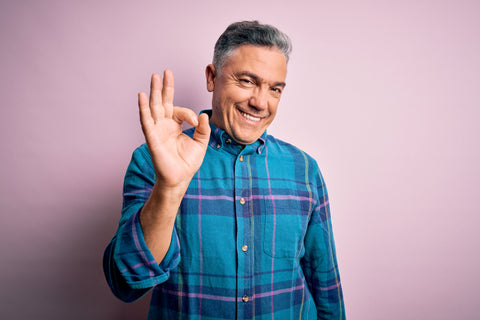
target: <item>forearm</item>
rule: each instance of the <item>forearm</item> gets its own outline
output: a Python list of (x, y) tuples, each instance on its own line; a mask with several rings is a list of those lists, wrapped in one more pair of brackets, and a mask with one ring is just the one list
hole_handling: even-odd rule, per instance
[(157, 181), (154, 186), (149, 198), (143, 207), (140, 213), (140, 222), (146, 245), (159, 265), (162, 262), (170, 246), (173, 229), (177, 212), (186, 189), (185, 185), (173, 188), (167, 188), (163, 186)]
[(164, 282), (168, 279), (171, 270), (177, 266), (180, 261), (180, 249), (177, 235), (174, 228), (170, 234), (171, 238), (169, 248), (161, 263), (157, 263), (146, 244), (140, 224), (140, 214), (141, 202), (135, 205), (127, 206), (123, 212), (123, 218), (115, 235), (105, 250), (104, 259), (104, 270), (106, 278), (113, 293), (122, 300), (128, 302), (133, 301), (139, 298), (154, 286)]
[[(162, 89), (159, 75), (152, 75), (150, 101), (144, 92), (138, 94), (141, 124), (147, 143), (135, 150), (124, 180), (124, 197), (122, 215), (116, 234), (105, 251), (104, 266), (106, 277), (113, 292), (122, 300), (129, 301), (137, 298), (151, 288), (167, 280), (172, 269), (177, 267), (180, 261), (180, 245), (174, 226), (176, 215), (191, 178), (200, 167), (207, 148), (210, 135), (210, 128), (206, 114), (199, 117), (191, 110), (173, 106), (173, 75), (165, 70)], [(183, 121), (197, 127), (192, 137), (181, 133)]]

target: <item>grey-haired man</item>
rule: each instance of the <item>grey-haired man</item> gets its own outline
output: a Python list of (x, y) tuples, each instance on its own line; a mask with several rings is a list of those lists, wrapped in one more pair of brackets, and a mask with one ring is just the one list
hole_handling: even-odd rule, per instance
[[(231, 24), (216, 42), (213, 63), (206, 67), (207, 90), (212, 92), (212, 110), (206, 110), (199, 117), (191, 110), (173, 106), (173, 75), (168, 71), (164, 71), (162, 87), (160, 75), (152, 75), (150, 98), (144, 93), (139, 93), (140, 116), (146, 143), (135, 150), (125, 177), (122, 217), (116, 234), (105, 251), (104, 268), (108, 283), (116, 296), (125, 301), (134, 301), (154, 289), (148, 319), (345, 319), (345, 313), (336, 257), (326, 187), (315, 160), (297, 148), (266, 133), (266, 129), (274, 119), (286, 82), (287, 64), (291, 46), (287, 36), (274, 27), (253, 21), (245, 21)], [(193, 125), (192, 129), (182, 132), (183, 121)]]

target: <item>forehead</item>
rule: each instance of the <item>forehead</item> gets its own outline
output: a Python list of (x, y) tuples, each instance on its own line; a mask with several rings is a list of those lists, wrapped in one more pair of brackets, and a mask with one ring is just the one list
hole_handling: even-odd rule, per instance
[(268, 81), (277, 82), (281, 82), (285, 81), (287, 70), (287, 62), (285, 56), (278, 48), (248, 45), (242, 45), (233, 51), (233, 52), (226, 60), (222, 70), (229, 73), (249, 72), (257, 75)]

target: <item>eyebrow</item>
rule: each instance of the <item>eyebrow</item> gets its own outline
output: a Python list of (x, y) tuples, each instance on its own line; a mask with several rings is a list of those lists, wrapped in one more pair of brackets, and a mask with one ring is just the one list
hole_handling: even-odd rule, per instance
[[(263, 79), (258, 76), (257, 75), (246, 71), (242, 71), (235, 74), (238, 77), (243, 76), (247, 76), (253, 79), (258, 82), (263, 82)], [(287, 85), (286, 84), (285, 82), (277, 82), (273, 84), (273, 87), (275, 87), (279, 86), (283, 88)]]

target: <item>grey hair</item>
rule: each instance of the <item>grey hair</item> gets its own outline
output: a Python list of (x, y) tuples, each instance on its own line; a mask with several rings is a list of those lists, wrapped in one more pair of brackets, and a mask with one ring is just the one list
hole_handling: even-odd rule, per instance
[(292, 47), (289, 37), (275, 27), (267, 24), (261, 24), (257, 21), (241, 21), (229, 25), (216, 42), (214, 50), (213, 64), (218, 74), (223, 66), (226, 60), (239, 46), (244, 45), (264, 46), (271, 48), (273, 47), (279, 49), (283, 54), (288, 62)]

